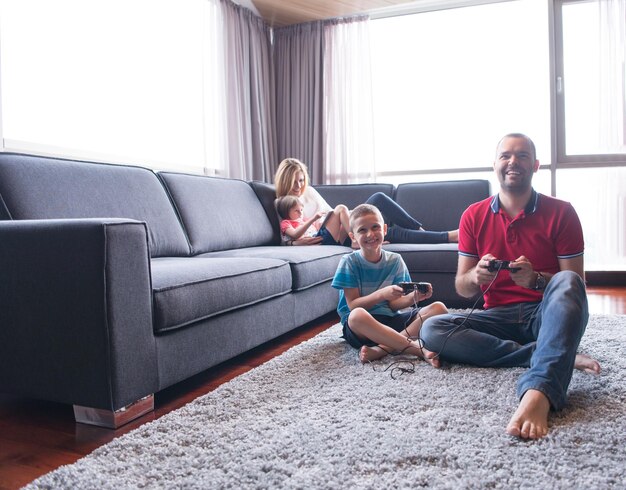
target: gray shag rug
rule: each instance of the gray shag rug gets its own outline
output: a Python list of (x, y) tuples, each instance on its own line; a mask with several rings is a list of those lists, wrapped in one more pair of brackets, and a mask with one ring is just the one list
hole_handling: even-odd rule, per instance
[(103, 489), (108, 488), (351, 488), (362, 489), (430, 487), (446, 489), (473, 488), (593, 489), (626, 488), (626, 315), (592, 315), (580, 349), (600, 360), (604, 371), (598, 376), (575, 372), (570, 386), (568, 406), (550, 418), (550, 434), (540, 441), (522, 441), (505, 434), (504, 428), (517, 405), (514, 386), (523, 368), (489, 369), (447, 364), (439, 370), (418, 362), (413, 372), (392, 371), (395, 358), (387, 358), (370, 365), (361, 365), (355, 352), (340, 337), (339, 324), (181, 408), (110, 442), (74, 464), (62, 467), (32, 482), (27, 488)]

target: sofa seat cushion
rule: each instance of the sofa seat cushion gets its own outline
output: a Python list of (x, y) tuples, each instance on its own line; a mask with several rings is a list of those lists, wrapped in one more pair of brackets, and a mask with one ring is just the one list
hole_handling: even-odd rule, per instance
[[(384, 245), (385, 250), (396, 252), (401, 254), (410, 272), (426, 272), (449, 273), (456, 274), (458, 259), (458, 248), (456, 243), (449, 243), (445, 244), (390, 244)], [(412, 279), (418, 281), (420, 277), (415, 277)]]
[(225, 312), (255, 304), (291, 292), (292, 283), (290, 267), (285, 261), (269, 258), (189, 257), (185, 258), (160, 258), (151, 260), (153, 291), (154, 327), (155, 332), (169, 331)]
[(330, 280), (333, 278), (341, 257), (346, 253), (350, 253), (352, 249), (342, 246), (266, 246), (262, 247), (252, 247), (211, 253), (202, 255), (204, 257), (256, 258), (260, 259), (273, 258), (288, 262), (292, 272), (292, 286), (294, 291), (299, 291)]

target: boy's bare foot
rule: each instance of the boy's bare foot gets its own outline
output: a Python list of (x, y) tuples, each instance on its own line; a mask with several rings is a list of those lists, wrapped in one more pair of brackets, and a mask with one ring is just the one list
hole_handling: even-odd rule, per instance
[(431, 365), (436, 368), (440, 368), (440, 360), (437, 355), (433, 352), (421, 346), (418, 342), (412, 341), (412, 347), (408, 351), (410, 352)]
[(389, 353), (384, 350), (378, 346), (368, 347), (370, 346), (362, 346), (359, 352), (359, 358), (362, 363), (370, 362), (382, 358)]
[[(404, 353), (414, 355), (435, 367), (440, 368), (440, 361), (436, 354), (422, 347), (416, 341), (411, 341), (411, 347), (407, 348)], [(364, 363), (377, 360), (383, 357), (389, 353), (388, 351), (378, 346), (368, 347), (370, 346), (362, 346), (359, 352), (359, 358), (363, 364)]]
[(451, 243), (457, 243), (458, 241), (459, 231), (458, 229), (456, 230), (448, 231), (448, 242)]
[(513, 415), (506, 428), (506, 432), (511, 435), (525, 439), (539, 439), (547, 435), (548, 431), (548, 416), (550, 408), (550, 404), (548, 398), (540, 391), (533, 389), (529, 389), (523, 396), (517, 409)]
[(579, 370), (585, 372), (592, 374), (598, 375), (601, 371), (601, 367), (598, 361), (584, 354), (577, 354), (575, 359), (575, 363), (574, 367)]

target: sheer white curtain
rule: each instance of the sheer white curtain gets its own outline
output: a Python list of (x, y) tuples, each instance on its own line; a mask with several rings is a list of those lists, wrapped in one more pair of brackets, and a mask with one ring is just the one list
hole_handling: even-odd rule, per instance
[(597, 0), (599, 10), (600, 54), (600, 127), (600, 140), (603, 148), (606, 148), (608, 152), (623, 153), (626, 149), (626, 104), (626, 0)]
[(270, 28), (249, 10), (236, 5), (229, 0), (207, 0), (207, 32), (205, 38), (206, 57), (204, 75), (206, 92), (204, 101), (205, 111), (205, 152), (206, 158), (205, 173), (247, 180), (271, 180), (276, 159), (275, 92)]
[(226, 59), (226, 38), (225, 25), (219, 0), (209, 0), (204, 3), (206, 24), (203, 38), (204, 48), (203, 81), (204, 91), (203, 105), (204, 123), (204, 152), (205, 156), (204, 173), (208, 175), (228, 175), (228, 156), (227, 103), (226, 91), (227, 83), (225, 72), (227, 64)]
[(331, 184), (344, 183), (371, 182), (375, 180), (373, 130), (372, 86), (369, 35), (369, 20), (365, 17), (328, 22), (324, 29), (325, 48), (324, 55), (324, 115), (325, 153), (324, 181)]

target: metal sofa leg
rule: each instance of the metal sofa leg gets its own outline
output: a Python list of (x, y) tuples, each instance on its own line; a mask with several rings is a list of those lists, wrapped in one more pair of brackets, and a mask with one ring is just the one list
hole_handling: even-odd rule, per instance
[(154, 395), (151, 394), (128, 405), (115, 411), (74, 405), (74, 413), (76, 422), (115, 429), (141, 416), (154, 410)]

